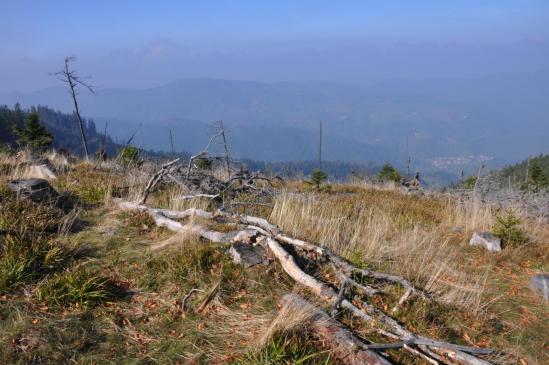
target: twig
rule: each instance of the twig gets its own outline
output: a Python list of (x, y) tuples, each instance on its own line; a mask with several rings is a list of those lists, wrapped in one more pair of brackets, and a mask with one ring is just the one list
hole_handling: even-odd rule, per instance
[(399, 300), (396, 305), (392, 308), (391, 313), (392, 314), (396, 313), (401, 305), (408, 299), (412, 292), (412, 290), (411, 289), (407, 289), (406, 291)]
[(182, 313), (185, 313), (186, 311), (186, 304), (187, 300), (191, 297), (193, 293), (200, 292), (204, 293), (204, 291), (200, 289), (194, 288), (192, 288), (182, 300), (181, 305), (181, 309)]
[(332, 317), (336, 317), (337, 313), (338, 313), (341, 306), (341, 304), (345, 296), (346, 289), (348, 284), (348, 280), (344, 280), (340, 287), (340, 290), (337, 297), (337, 298), (334, 303), (332, 308), (331, 315)]
[(208, 305), (218, 292), (221, 282), (220, 280), (210, 291), (204, 300), (200, 305), (195, 312), (196, 313), (201, 313)]
[(161, 169), (151, 177), (143, 193), (143, 196), (141, 200), (140, 199), (140, 204), (145, 204), (146, 201), (149, 195), (152, 191), (156, 185), (161, 179), (162, 177), (168, 173), (170, 168), (181, 159), (179, 158), (175, 159), (162, 165)]

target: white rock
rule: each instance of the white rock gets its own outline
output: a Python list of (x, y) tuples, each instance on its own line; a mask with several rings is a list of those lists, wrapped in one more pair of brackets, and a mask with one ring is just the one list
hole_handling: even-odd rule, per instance
[(32, 165), (27, 167), (25, 171), (24, 176), (26, 178), (36, 178), (48, 180), (50, 181), (56, 179), (56, 176), (49, 166), (45, 164), (41, 164), (39, 165)]
[(485, 247), (489, 251), (501, 251), (501, 239), (488, 232), (474, 232), (472, 237), (469, 243), (471, 246), (475, 246), (479, 245)]

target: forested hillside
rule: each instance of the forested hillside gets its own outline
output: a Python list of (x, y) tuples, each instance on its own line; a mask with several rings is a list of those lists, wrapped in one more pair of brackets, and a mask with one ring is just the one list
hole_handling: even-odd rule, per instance
[[(39, 113), (41, 125), (42, 123), (54, 137), (53, 143), (53, 147), (59, 149), (63, 148), (80, 155), (83, 152), (78, 120), (75, 115), (67, 114), (52, 109), (45, 106), (32, 107), (28, 109), (22, 109), (17, 103), (13, 109), (5, 105), (0, 107), (0, 144), (15, 147), (17, 146), (16, 137), (14, 130), (15, 127), (22, 127), (29, 113), (34, 112)], [(99, 149), (104, 137), (104, 144), (108, 154), (112, 155), (116, 153), (117, 147), (116, 143), (108, 136), (103, 137), (103, 133), (98, 131), (93, 120), (88, 120), (84, 119), (84, 127), (90, 150), (93, 153)]]
[(523, 161), (519, 163), (505, 167), (498, 172), (498, 175), (503, 185), (525, 185), (532, 184), (538, 187), (549, 187), (549, 154), (543, 154)]

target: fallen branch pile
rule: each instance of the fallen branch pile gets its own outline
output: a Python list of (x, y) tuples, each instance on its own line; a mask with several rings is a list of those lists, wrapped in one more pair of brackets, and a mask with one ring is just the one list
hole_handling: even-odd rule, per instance
[[(361, 276), (401, 285), (406, 291), (392, 312), (396, 311), (410, 296), (414, 295), (425, 300), (433, 300), (428, 294), (404, 278), (379, 272), (357, 268), (329, 250), (314, 244), (287, 236), (275, 225), (262, 218), (243, 215), (234, 215), (220, 211), (212, 213), (197, 209), (178, 211), (151, 208), (146, 206), (117, 200), (117, 205), (123, 209), (137, 209), (149, 212), (157, 225), (176, 232), (187, 232), (198, 235), (211, 242), (223, 244), (243, 243), (248, 244), (260, 244), (269, 250), (289, 276), (305, 287), (332, 308), (332, 317), (320, 309), (315, 309), (314, 320), (308, 322), (308, 327), (313, 333), (331, 348), (333, 353), (345, 364), (390, 364), (382, 351), (391, 348), (402, 348), (412, 354), (434, 364), (487, 365), (491, 363), (477, 356), (493, 352), (488, 349), (463, 346), (433, 339), (411, 332), (396, 320), (376, 307), (368, 303), (366, 299), (380, 290), (361, 283)], [(397, 342), (384, 344), (366, 344), (335, 318), (343, 311), (347, 312), (358, 319), (369, 324), (380, 334)], [(328, 265), (337, 273), (339, 284), (325, 282), (305, 272), (298, 264), (302, 260), (314, 260), (317, 264)], [(192, 223), (183, 224), (175, 220), (194, 216), (214, 220), (220, 223), (233, 224), (237, 229), (231, 232), (219, 232), (210, 230), (203, 226)], [(282, 301), (285, 305), (304, 306), (304, 299), (294, 295), (284, 297)], [(162, 244), (159, 248), (163, 247), (170, 242)], [(293, 249), (288, 252), (288, 245)], [(355, 292), (358, 296), (350, 297)]]
[(192, 165), (193, 158), (189, 161), (189, 165), (185, 167), (179, 162), (179, 158), (165, 164), (155, 173), (151, 177), (143, 193), (140, 204), (145, 204), (149, 195), (163, 183), (168, 182), (175, 183), (188, 193), (174, 199), (182, 200), (198, 198), (204, 198), (213, 199), (223, 197), (225, 199), (231, 199), (240, 193), (251, 193), (255, 195), (272, 195), (274, 191), (273, 186), (273, 182), (277, 180), (283, 182), (282, 178), (278, 176), (271, 176), (258, 172), (253, 173), (245, 169), (241, 169), (237, 171), (229, 171), (229, 176), (227, 180), (223, 180), (215, 176), (211, 170), (197, 168), (199, 167)]

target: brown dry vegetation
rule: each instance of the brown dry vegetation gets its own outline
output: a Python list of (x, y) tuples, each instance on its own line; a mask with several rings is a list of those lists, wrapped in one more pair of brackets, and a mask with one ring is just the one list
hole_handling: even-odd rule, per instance
[[(279, 312), (276, 303), (287, 292), (298, 291), (307, 297), (307, 292), (295, 285), (276, 263), (245, 269), (232, 263), (226, 252), (227, 248), (209, 244), (195, 237), (175, 237), (169, 248), (151, 252), (150, 245), (169, 239), (173, 234), (155, 227), (146, 212), (118, 212), (110, 202), (113, 196), (136, 201), (146, 183), (147, 175), (137, 170), (119, 171), (107, 162), (96, 168), (87, 163), (77, 163), (51, 183), (59, 191), (71, 196), (77, 204), (79, 225), (47, 235), (48, 246), (61, 247), (63, 254), (58, 266), (26, 279), (0, 296), (0, 363), (235, 363), (240, 364), (335, 363), (328, 351), (300, 330), (300, 324), (307, 319), (307, 311), (296, 313)], [(496, 210), (478, 201), (459, 202), (451, 196), (420, 196), (405, 194), (394, 188), (355, 183), (333, 186), (330, 192), (315, 193), (299, 182), (292, 182), (272, 200), (272, 206), (240, 206), (239, 212), (262, 216), (281, 226), (288, 234), (329, 247), (357, 265), (404, 276), (431, 293), (439, 302), (411, 299), (396, 314), (397, 318), (415, 332), (459, 343), (494, 348), (505, 352), (495, 360), (501, 363), (543, 364), (549, 362), (548, 321), (549, 305), (527, 288), (528, 279), (536, 273), (548, 270), (549, 227), (539, 222), (523, 219), (523, 229), (530, 234), (531, 243), (520, 247), (507, 247), (502, 253), (487, 253), (477, 247), (468, 247), (467, 242), (473, 230), (488, 230), (494, 223)], [(154, 193), (148, 202), (151, 206), (178, 209), (196, 207), (211, 210), (217, 205), (210, 200), (183, 201), (175, 199), (184, 192), (178, 186), (166, 186)], [(372, 297), (371, 303), (388, 312), (402, 294), (403, 289), (387, 286), (385, 294)], [(13, 157), (1, 156), (2, 184), (21, 173)], [(383, 342), (371, 329), (348, 318), (345, 322), (366, 339)], [(395, 363), (422, 363), (417, 359), (390, 349), (389, 355)], [(219, 293), (203, 312), (195, 313), (209, 291), (219, 284)], [(196, 289), (186, 302), (182, 309), (182, 300), (192, 289)], [(48, 221), (59, 227), (64, 216)], [(314, 273), (331, 279), (329, 270)], [(241, 196), (240, 201), (253, 201), (251, 196)], [(29, 223), (31, 218), (25, 218), (19, 222)]]

